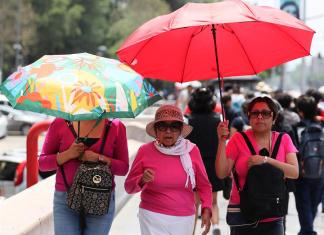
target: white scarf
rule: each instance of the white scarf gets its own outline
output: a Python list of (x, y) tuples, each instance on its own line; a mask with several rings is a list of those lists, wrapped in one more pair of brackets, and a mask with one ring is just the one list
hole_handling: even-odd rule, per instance
[(189, 179), (190, 179), (193, 190), (194, 189), (196, 185), (195, 178), (195, 174), (192, 166), (192, 162), (189, 153), (193, 148), (195, 145), (188, 140), (180, 136), (173, 147), (166, 147), (160, 144), (156, 141), (154, 141), (154, 144), (157, 150), (164, 154), (169, 155), (176, 156), (180, 155), (180, 159), (183, 167), (187, 175), (187, 179), (185, 185), (186, 189), (188, 187)]

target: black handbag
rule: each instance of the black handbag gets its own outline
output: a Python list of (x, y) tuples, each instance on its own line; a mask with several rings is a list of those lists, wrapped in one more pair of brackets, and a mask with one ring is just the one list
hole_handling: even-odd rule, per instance
[(226, 221), (229, 226), (234, 227), (239, 227), (248, 226), (255, 227), (258, 225), (259, 221), (260, 220), (248, 220), (242, 213), (239, 204), (229, 204), (227, 208)]

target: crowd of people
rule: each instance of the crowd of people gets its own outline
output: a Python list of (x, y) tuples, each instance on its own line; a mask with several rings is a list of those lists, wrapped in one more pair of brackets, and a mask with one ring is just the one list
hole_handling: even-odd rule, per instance
[[(219, 224), (219, 210), (217, 200), (219, 192), (223, 191), (223, 196), (229, 200), (226, 219), (232, 235), (257, 234), (281, 235), (285, 233), (285, 219), (290, 191), (294, 193), (300, 226), (299, 235), (317, 234), (313, 226), (319, 204), (322, 203), (324, 213), (324, 167), (323, 144), (324, 110), (319, 109), (320, 103), (324, 101), (323, 94), (312, 89), (295, 99), (283, 92), (254, 96), (249, 94), (240, 98), (240, 109), (233, 107), (231, 91), (226, 92), (221, 100), (222, 106), (217, 100), (212, 87), (189, 88), (185, 103), (173, 105), (163, 105), (155, 112), (155, 119), (146, 125), (146, 133), (154, 139), (150, 142), (143, 144), (138, 150), (134, 161), (129, 169), (126, 129), (123, 123), (118, 120), (82, 121), (69, 123), (59, 118), (54, 120), (47, 133), (39, 163), (40, 169), (44, 171), (57, 170), (54, 200), (54, 222), (55, 234), (108, 234), (113, 220), (115, 204), (114, 181), (112, 184), (107, 213), (101, 216), (89, 214), (82, 215), (66, 203), (66, 199), (78, 173), (78, 168), (85, 162), (99, 163), (110, 167), (113, 181), (113, 175), (127, 175), (124, 186), (127, 193), (132, 194), (141, 192), (138, 217), (142, 235), (194, 235), (198, 216), (200, 213), (204, 235), (210, 233), (214, 235), (222, 234)], [(277, 195), (273, 198), (256, 194), (254, 190), (264, 190), (264, 195)], [(270, 181), (262, 186), (258, 186), (260, 177)], [(274, 192), (273, 181), (276, 186), (283, 183), (283, 187)], [(95, 174), (92, 181), (99, 180)], [(78, 138), (74, 135), (79, 129)], [(250, 208), (257, 208), (253, 213)], [(93, 193), (91, 197), (99, 197)]]

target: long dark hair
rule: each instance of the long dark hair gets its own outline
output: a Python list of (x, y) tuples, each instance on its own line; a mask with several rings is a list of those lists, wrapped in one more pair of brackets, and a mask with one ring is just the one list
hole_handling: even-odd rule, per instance
[(216, 105), (215, 97), (213, 93), (207, 88), (197, 88), (192, 94), (189, 101), (188, 106), (192, 113), (197, 113), (201, 114), (212, 113)]

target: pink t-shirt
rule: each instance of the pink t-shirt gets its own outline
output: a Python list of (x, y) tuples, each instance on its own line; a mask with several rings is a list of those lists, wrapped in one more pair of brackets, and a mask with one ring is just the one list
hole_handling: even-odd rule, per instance
[[(64, 119), (56, 118), (51, 124), (46, 135), (41, 154), (39, 158), (39, 167), (41, 171), (48, 171), (57, 170), (55, 189), (59, 191), (66, 191), (61, 171), (58, 167), (56, 159), (58, 153), (67, 150), (74, 141), (75, 138)], [(105, 146), (103, 151), (103, 155), (112, 157), (111, 168), (113, 175), (126, 175), (128, 171), (129, 167), (128, 146), (127, 148), (126, 128), (118, 119), (114, 119), (112, 123), (107, 137)], [(77, 158), (64, 163), (64, 171), (69, 185), (71, 185), (76, 171), (81, 162)], [(93, 151), (99, 154), (102, 139), (104, 132), (103, 128), (101, 139), (100, 139), (88, 149)], [(109, 121), (105, 120), (105, 126)]]
[[(251, 155), (250, 151), (244, 139), (240, 133), (235, 133), (230, 139), (226, 147), (226, 156), (231, 159), (235, 162), (235, 168), (239, 178), (239, 182), (241, 189), (244, 186), (248, 170), (248, 166), (247, 163), (248, 159)], [(276, 160), (283, 162), (286, 162), (286, 155), (289, 153), (294, 153), (298, 152), (291, 139), (288, 134), (284, 134), (282, 138), (280, 146), (278, 150)], [(231, 194), (229, 202), (231, 204), (240, 204), (240, 199), (239, 194), (236, 186), (234, 180), (232, 182), (232, 187)], [(260, 149), (256, 142), (254, 138), (253, 132), (254, 131), (250, 130), (245, 131), (245, 132), (253, 146), (256, 153), (258, 153)], [(275, 143), (279, 134), (278, 132), (272, 132), (271, 143), (271, 153)]]
[[(169, 156), (162, 153), (157, 150), (153, 142), (151, 142), (140, 147), (125, 182), (125, 188), (128, 193), (135, 193), (141, 191), (141, 199), (140, 208), (159, 213), (176, 216), (187, 216), (195, 214), (195, 208), (194, 193), (190, 183), (188, 188), (185, 187), (187, 176), (183, 168), (180, 160), (180, 156)], [(197, 191), (201, 199), (202, 207), (211, 208), (212, 200), (212, 190), (201, 157), (198, 147), (195, 145), (190, 154), (195, 175)], [(153, 182), (148, 183), (142, 188), (138, 185), (144, 171), (147, 167), (155, 171), (155, 177)]]

